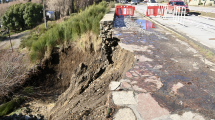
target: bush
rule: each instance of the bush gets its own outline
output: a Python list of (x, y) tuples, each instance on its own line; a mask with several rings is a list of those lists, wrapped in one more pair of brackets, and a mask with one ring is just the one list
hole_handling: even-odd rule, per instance
[(28, 3), (30, 2), (23, 4), (22, 3), (13, 5), (9, 7), (9, 11), (8, 9), (4, 14), (1, 19), (3, 25), (9, 27), (13, 30), (20, 30), (21, 27), (22, 29), (22, 30), (27, 27), (31, 27), (36, 26), (37, 22), (41, 21), (42, 19), (42, 12), (41, 12), (43, 7), (42, 6), (42, 5), (34, 3)]
[(115, 4), (112, 0), (110, 3), (111, 8), (115, 8)]

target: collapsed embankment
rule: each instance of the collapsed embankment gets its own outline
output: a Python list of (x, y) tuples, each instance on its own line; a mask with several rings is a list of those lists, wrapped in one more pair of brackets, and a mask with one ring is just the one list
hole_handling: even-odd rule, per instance
[[(95, 44), (88, 38), (92, 43), (88, 43), (84, 45), (84, 48), (80, 48), (80, 47), (77, 43), (73, 42), (66, 48), (53, 48), (52, 52), (50, 57), (45, 60), (35, 69), (30, 70), (24, 81), (22, 85), (19, 86), (13, 94), (13, 96), (23, 96), (26, 98), (25, 103), (21, 104), (21, 107), (25, 109), (15, 113), (22, 113), (21, 117), (12, 115), (8, 117), (4, 117), (3, 119), (14, 119), (12, 118), (20, 119), (24, 116), (28, 118), (47, 119), (53, 120), (64, 119), (103, 119), (106, 115), (108, 105), (106, 105), (108, 99), (109, 87), (109, 83), (112, 81), (116, 81), (122, 79), (126, 71), (132, 67), (134, 63), (134, 57), (133, 53), (123, 49), (118, 46), (119, 39), (115, 38), (112, 38), (112, 32), (114, 16), (114, 10), (113, 10), (106, 15), (100, 23), (100, 28), (101, 30), (100, 35), (102, 38), (99, 45), (98, 43)], [(30, 88), (28, 93), (25, 90), (25, 88)]]
[[(50, 58), (46, 60), (44, 65), (38, 68), (36, 72), (29, 75), (23, 87), (29, 86), (33, 86), (35, 92), (34, 92), (26, 96), (34, 99), (27, 99), (32, 100), (22, 105), (22, 107), (26, 107), (30, 109), (25, 115), (31, 114), (36, 116), (37, 114), (41, 114), (46, 119), (54, 120), (61, 119), (81, 119), (87, 118), (96, 119), (104, 119), (107, 106), (106, 105), (108, 91), (110, 81), (116, 81), (124, 77), (125, 72), (133, 66), (134, 61), (134, 57), (133, 53), (123, 49), (118, 46), (118, 38), (113, 38), (115, 39), (110, 39), (104, 43), (103, 47), (95, 51), (90, 44), (85, 50), (78, 48), (75, 44), (71, 44), (68, 48), (64, 49), (54, 49)], [(42, 106), (39, 106), (35, 109), (31, 109), (31, 103), (42, 103)], [(43, 105), (47, 107), (51, 102), (54, 107), (51, 109), (42, 109)]]

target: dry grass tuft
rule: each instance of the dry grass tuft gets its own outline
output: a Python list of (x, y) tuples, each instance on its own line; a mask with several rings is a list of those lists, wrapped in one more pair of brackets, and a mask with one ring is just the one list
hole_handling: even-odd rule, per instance
[(20, 83), (22, 78), (23, 78), (24, 74), (27, 70), (30, 63), (29, 57), (27, 55), (21, 54), (17, 52), (16, 51), (12, 52), (8, 50), (0, 51), (0, 96), (3, 95), (7, 95), (8, 92), (10, 87), (18, 83)]
[[(89, 31), (81, 35), (81, 37), (76, 40), (76, 41), (79, 46), (79, 48), (80, 48), (84, 51), (89, 50), (90, 47), (94, 47), (92, 48), (96, 53), (96, 51), (99, 47), (99, 44), (101, 44), (101, 39), (99, 39), (99, 37), (91, 31)], [(92, 45), (94, 46), (91, 46)]]

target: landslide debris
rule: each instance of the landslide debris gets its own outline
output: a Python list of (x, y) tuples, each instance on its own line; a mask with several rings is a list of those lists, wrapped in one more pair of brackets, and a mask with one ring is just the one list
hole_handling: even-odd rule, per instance
[[(108, 90), (109, 85), (110, 81), (116, 81), (124, 77), (125, 72), (133, 66), (134, 60), (134, 55), (130, 52), (120, 48), (118, 44), (119, 39), (115, 38), (104, 41), (102, 49), (93, 50), (93, 45), (86, 46), (85, 50), (80, 49), (77, 45), (73, 43), (67, 48), (63, 49), (55, 48), (52, 52), (51, 57), (45, 60), (43, 64), (37, 65), (37, 69), (32, 69), (28, 74), (22, 87), (23, 89), (17, 89), (17, 92), (14, 92), (13, 96), (24, 96), (27, 98), (25, 103), (20, 106), (24, 108), (28, 109), (20, 112), (14, 112), (18, 115), (11, 115), (7, 117), (1, 118), (2, 119), (16, 118), (17, 119), (26, 116), (30, 118), (39, 118), (37, 116), (42, 119), (48, 119), (52, 120), (65, 119), (104, 119), (106, 110), (107, 110), (106, 105)], [(23, 88), (29, 87), (30, 85), (33, 90), (33, 93), (25, 93)]]

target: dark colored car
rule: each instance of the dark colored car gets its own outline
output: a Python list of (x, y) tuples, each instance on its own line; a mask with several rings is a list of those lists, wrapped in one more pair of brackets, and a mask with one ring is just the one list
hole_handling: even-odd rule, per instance
[(131, 2), (131, 6), (132, 4), (137, 5), (138, 1), (137, 3), (137, 0), (132, 0)]

